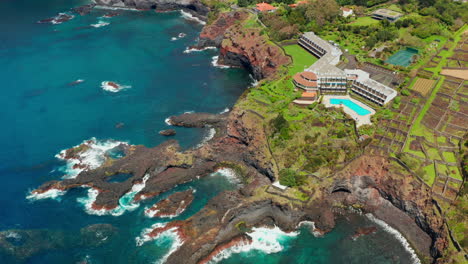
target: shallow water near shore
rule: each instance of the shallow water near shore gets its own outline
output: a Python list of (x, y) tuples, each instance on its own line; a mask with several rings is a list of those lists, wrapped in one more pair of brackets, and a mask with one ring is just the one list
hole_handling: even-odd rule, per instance
[[(118, 215), (91, 215), (86, 212), (88, 189), (82, 188), (71, 190), (53, 199), (27, 200), (28, 192), (48, 180), (59, 180), (67, 168), (65, 162), (55, 157), (60, 151), (92, 138), (105, 142), (111, 140), (154, 146), (166, 140), (158, 131), (170, 127), (163, 121), (169, 116), (189, 111), (217, 113), (233, 106), (236, 100), (252, 81), (243, 69), (213, 67), (212, 60), (218, 51), (210, 49), (201, 52), (183, 53), (189, 46), (194, 44), (203, 25), (183, 18), (179, 12), (163, 13), (117, 10), (121, 15), (110, 18), (101, 17), (110, 10), (94, 10), (87, 16), (76, 15), (69, 21), (59, 24), (36, 24), (39, 20), (48, 18), (87, 2), (82, 0), (2, 0), (0, 4), (1, 31), (0, 54), (2, 94), (0, 102), (4, 109), (0, 115), (2, 148), (0, 152), (0, 177), (3, 188), (0, 194), (0, 231), (11, 230), (43, 229), (52, 232), (47, 236), (38, 236), (37, 244), (28, 249), (35, 250), (48, 241), (57, 242), (28, 259), (18, 259), (0, 250), (0, 263), (77, 263), (83, 261), (90, 263), (153, 263), (164, 258), (174, 245), (174, 237), (169, 235), (137, 245), (136, 238), (141, 236), (144, 229), (176, 219), (185, 219), (196, 213), (212, 198), (222, 191), (236, 188), (236, 182), (229, 178), (228, 173), (217, 173), (177, 187), (166, 193), (137, 205), (123, 201), (126, 210)], [(408, 263), (409, 256), (401, 252), (401, 246), (396, 239), (379, 232), (356, 241), (348, 241), (355, 228), (366, 221), (362, 216), (360, 220), (340, 222), (337, 229), (323, 238), (315, 238), (302, 227), (297, 236), (286, 240), (283, 251), (272, 254), (258, 251), (233, 256), (222, 263), (251, 263), (261, 261), (265, 263), (283, 263), (287, 261), (299, 263), (336, 263), (335, 242), (345, 257), (354, 252), (374, 251), (371, 255), (362, 254), (361, 263), (370, 257), (395, 253), (399, 258), (372, 263)], [(149, 218), (144, 215), (145, 208), (175, 192), (190, 189), (195, 189), (195, 200), (181, 215), (171, 219)], [(110, 241), (99, 246), (81, 239), (80, 229), (99, 223), (109, 223), (116, 228), (116, 236), (99, 238)], [(178, 134), (174, 137), (184, 149), (196, 146), (210, 133), (209, 129), (190, 129), (176, 128)], [(123, 88), (116, 92), (102, 89), (102, 82), (116, 82)], [(10, 240), (21, 245), (24, 238), (15, 238), (21, 234), (12, 232)], [(385, 243), (381, 246), (370, 247), (367, 243)]]

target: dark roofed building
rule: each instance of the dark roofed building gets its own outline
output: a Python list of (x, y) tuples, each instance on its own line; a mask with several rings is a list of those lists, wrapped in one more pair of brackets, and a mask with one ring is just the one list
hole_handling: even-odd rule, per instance
[(377, 10), (372, 13), (372, 18), (379, 20), (381, 20), (385, 19), (392, 22), (396, 21), (398, 19), (404, 15), (400, 13), (392, 10), (382, 8)]

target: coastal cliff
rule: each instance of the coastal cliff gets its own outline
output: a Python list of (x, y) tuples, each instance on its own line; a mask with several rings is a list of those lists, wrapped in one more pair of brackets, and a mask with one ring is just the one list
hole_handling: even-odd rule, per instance
[(201, 33), (198, 48), (204, 48), (210, 46), (214, 46), (220, 48), (220, 55), (218, 61), (219, 64), (245, 68), (251, 73), (256, 80), (269, 79), (274, 78), (282, 66), (287, 65), (291, 63), (291, 59), (277, 46), (268, 41), (268, 37), (262, 33), (261, 28), (248, 26), (247, 23), (258, 23), (253, 19), (251, 14), (244, 11), (232, 11), (234, 12), (221, 13), (215, 21), (209, 25), (205, 26)]

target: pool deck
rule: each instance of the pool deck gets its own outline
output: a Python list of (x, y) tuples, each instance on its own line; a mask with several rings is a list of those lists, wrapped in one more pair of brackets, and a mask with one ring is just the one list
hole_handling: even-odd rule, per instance
[[(343, 108), (344, 112), (350, 116), (356, 121), (356, 125), (357, 127), (368, 124), (371, 124), (370, 117), (375, 114), (375, 110), (368, 106), (354, 99), (347, 95), (346, 96), (330, 95), (325, 95), (322, 100), (322, 104), (324, 104), (327, 108), (332, 107), (334, 107)], [(330, 99), (346, 99), (350, 100), (370, 112), (369, 114), (363, 116), (359, 115), (353, 110), (346, 106), (338, 105), (334, 105), (330, 103)]]

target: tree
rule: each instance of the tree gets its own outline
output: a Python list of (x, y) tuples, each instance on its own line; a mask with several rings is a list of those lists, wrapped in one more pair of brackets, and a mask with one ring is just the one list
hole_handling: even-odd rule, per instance
[(340, 10), (339, 6), (335, 0), (325, 0), (321, 1), (315, 1), (299, 6), (305, 9), (305, 16), (308, 21), (315, 21), (319, 26), (323, 26), (328, 22), (333, 22), (334, 19), (340, 15)]

